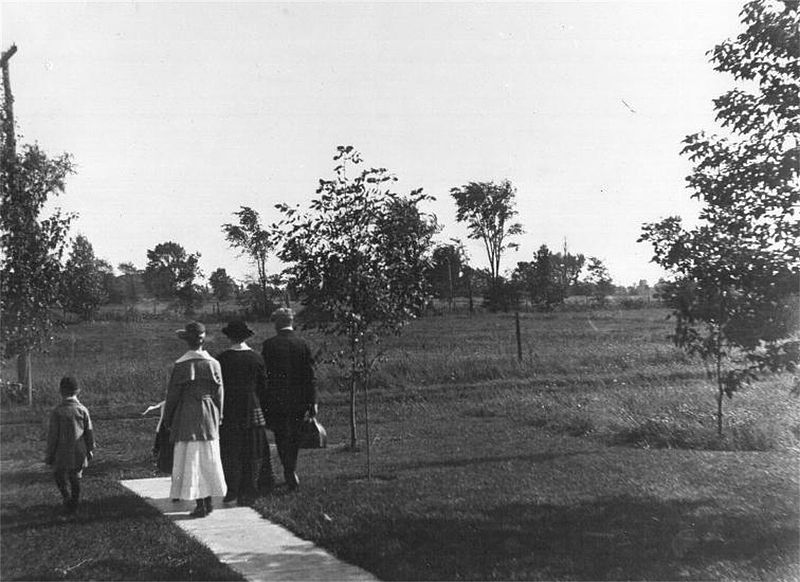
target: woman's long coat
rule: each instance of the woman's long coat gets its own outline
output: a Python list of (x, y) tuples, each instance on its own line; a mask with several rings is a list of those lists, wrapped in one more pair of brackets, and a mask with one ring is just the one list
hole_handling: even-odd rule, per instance
[(201, 440), (214, 440), (219, 438), (219, 425), (222, 419), (224, 390), (220, 363), (204, 351), (190, 350), (175, 362), (168, 386), (164, 414), (164, 422), (170, 433), (170, 442)]

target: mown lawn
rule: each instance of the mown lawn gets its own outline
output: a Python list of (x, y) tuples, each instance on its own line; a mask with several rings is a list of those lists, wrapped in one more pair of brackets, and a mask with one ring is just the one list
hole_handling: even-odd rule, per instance
[[(385, 579), (637, 579), (800, 580), (798, 445), (800, 416), (790, 377), (768, 378), (726, 402), (726, 437), (715, 437), (713, 390), (706, 382), (704, 369), (666, 342), (670, 327), (662, 310), (522, 314), (523, 360), (517, 361), (513, 315), (431, 317), (418, 322), (388, 344), (369, 394), (371, 477), (368, 481), (361, 395), (359, 402), (360, 452), (349, 452), (348, 405), (339, 371), (326, 363), (318, 368), (322, 393), (320, 418), (329, 430), (330, 448), (300, 453), (301, 491), (261, 499), (256, 508), (266, 516)], [(4, 579), (235, 579), (235, 575), (182, 536), (170, 523), (116, 485), (119, 479), (152, 476), (149, 452), (156, 418), (139, 416), (145, 406), (162, 398), (168, 365), (183, 349), (173, 335), (177, 322), (70, 326), (49, 352), (34, 359), (34, 378), (40, 378), (34, 409), (4, 409), (1, 423), (0, 576)], [(86, 478), (86, 515), (77, 523), (61, 523), (52, 515), (57, 495), (40, 461), (46, 409), (55, 402), (58, 376), (74, 372), (86, 387), (81, 397), (93, 413), (101, 448)], [(309, 335), (327, 355), (336, 350), (332, 340)], [(271, 333), (265, 324), (257, 324), (256, 346)], [(31, 563), (29, 547), (48, 547)], [(214, 325), (211, 349), (224, 345)]]

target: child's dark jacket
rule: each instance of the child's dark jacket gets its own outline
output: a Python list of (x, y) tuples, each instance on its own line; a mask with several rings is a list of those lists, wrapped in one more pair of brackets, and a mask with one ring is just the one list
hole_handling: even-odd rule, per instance
[(88, 453), (92, 451), (95, 445), (92, 422), (87, 408), (80, 403), (76, 397), (67, 397), (53, 410), (50, 416), (45, 463), (53, 465), (56, 470), (79, 470), (88, 465)]

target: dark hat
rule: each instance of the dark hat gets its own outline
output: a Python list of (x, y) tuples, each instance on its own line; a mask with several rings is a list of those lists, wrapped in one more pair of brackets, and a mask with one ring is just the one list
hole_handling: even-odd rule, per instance
[(188, 323), (187, 323), (183, 329), (176, 330), (176, 334), (182, 339), (196, 339), (203, 338), (206, 333), (206, 328), (202, 323), (193, 321)]
[(239, 340), (247, 338), (253, 335), (254, 331), (249, 328), (244, 320), (232, 320), (222, 330), (223, 334), (232, 339)]

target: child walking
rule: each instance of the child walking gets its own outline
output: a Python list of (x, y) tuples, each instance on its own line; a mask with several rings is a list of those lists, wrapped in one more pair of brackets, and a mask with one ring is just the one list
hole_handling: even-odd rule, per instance
[(94, 443), (93, 427), (88, 409), (78, 401), (79, 388), (76, 380), (72, 377), (63, 377), (60, 382), (60, 392), (63, 400), (50, 414), (46, 454), (46, 463), (53, 466), (55, 480), (63, 499), (63, 504), (67, 514), (74, 514), (77, 510), (80, 494), (80, 483), (83, 468), (87, 466), (93, 455)]

